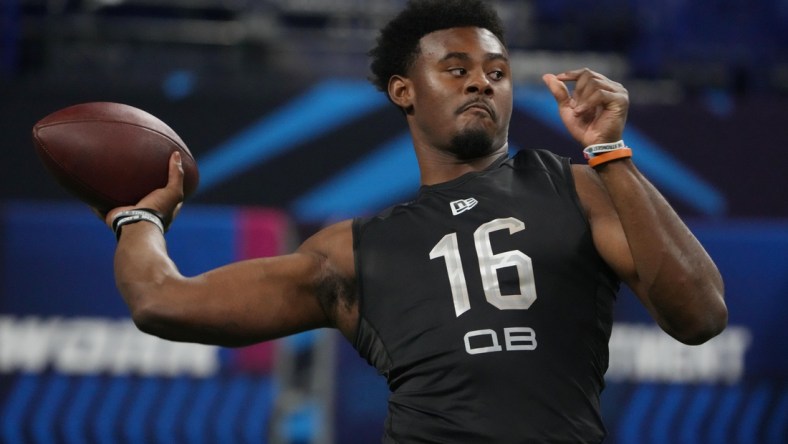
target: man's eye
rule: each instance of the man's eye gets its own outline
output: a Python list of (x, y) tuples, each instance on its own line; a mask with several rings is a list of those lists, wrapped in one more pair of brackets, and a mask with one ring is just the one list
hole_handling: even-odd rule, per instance
[(504, 76), (504, 75), (503, 71), (497, 70), (496, 71), (492, 71), (492, 72), (488, 74), (491, 79), (496, 80), (501, 80)]
[(467, 72), (465, 68), (453, 68), (448, 70), (449, 72), (450, 73), (455, 76), (462, 76), (466, 74)]

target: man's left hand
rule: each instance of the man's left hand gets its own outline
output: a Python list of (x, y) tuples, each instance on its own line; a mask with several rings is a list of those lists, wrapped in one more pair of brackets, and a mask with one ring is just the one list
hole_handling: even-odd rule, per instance
[[(592, 70), (586, 68), (577, 70), (569, 71), (557, 75), (551, 74), (544, 74), (543, 79), (556, 100), (562, 120), (572, 136), (584, 147), (595, 144), (615, 142), (621, 139), (625, 125), (629, 104), (628, 92), (623, 86)], [(571, 93), (566, 82), (574, 82), (574, 87)]]

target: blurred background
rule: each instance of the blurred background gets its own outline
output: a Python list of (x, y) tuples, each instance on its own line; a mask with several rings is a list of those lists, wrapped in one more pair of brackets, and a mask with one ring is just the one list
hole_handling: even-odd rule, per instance
[[(231, 349), (164, 342), (135, 331), (111, 277), (114, 237), (90, 212), (49, 178), (31, 147), (30, 131), (35, 122), (60, 108), (82, 102), (117, 101), (144, 109), (165, 121), (184, 138), (200, 167), (202, 183), (168, 236), (171, 253), (185, 274), (195, 274), (234, 260), (286, 253), (325, 224), (356, 215), (365, 215), (413, 197), (418, 188), (418, 176), (403, 118), (367, 81), (367, 57), (378, 29), (405, 4), (394, 0), (0, 0), (0, 439), (1, 443), (177, 443), (379, 443), (388, 394), (384, 381), (333, 331), (317, 331), (251, 347)], [(788, 443), (788, 334), (783, 320), (788, 313), (788, 124), (788, 0), (729, 0), (648, 2), (643, 0), (500, 0), (494, 2), (505, 21), (516, 85), (511, 145), (515, 149), (547, 148), (581, 162), (583, 158), (557, 119), (554, 103), (540, 82), (540, 74), (587, 66), (625, 84), (632, 102), (625, 139), (635, 150), (635, 161), (678, 210), (719, 265), (726, 282), (731, 324), (724, 334), (702, 346), (685, 348), (662, 333), (625, 288), (619, 296), (603, 410), (612, 443)]]

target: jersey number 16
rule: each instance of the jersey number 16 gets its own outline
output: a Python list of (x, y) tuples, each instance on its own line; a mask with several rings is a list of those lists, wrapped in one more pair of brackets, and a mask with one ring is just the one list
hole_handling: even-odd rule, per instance
[[(519, 250), (512, 250), (493, 254), (490, 238), (490, 233), (501, 230), (508, 230), (510, 235), (525, 229), (523, 221), (510, 217), (492, 220), (479, 226), (474, 233), (474, 244), (478, 259), (483, 290), (487, 302), (500, 309), (528, 309), (537, 298), (531, 258)], [(429, 254), (431, 260), (443, 257), (445, 260), (455, 311), (457, 317), (470, 309), (470, 304), (465, 274), (462, 266), (457, 233), (446, 234), (435, 246)], [(497, 271), (506, 267), (516, 267), (519, 285), (519, 293), (502, 295)]]

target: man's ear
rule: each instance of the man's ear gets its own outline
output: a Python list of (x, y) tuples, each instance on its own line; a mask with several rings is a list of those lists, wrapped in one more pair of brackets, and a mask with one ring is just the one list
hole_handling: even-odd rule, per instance
[(406, 112), (409, 112), (413, 106), (413, 93), (412, 82), (407, 78), (397, 75), (395, 75), (390, 78), (388, 85), (388, 94), (391, 101)]

